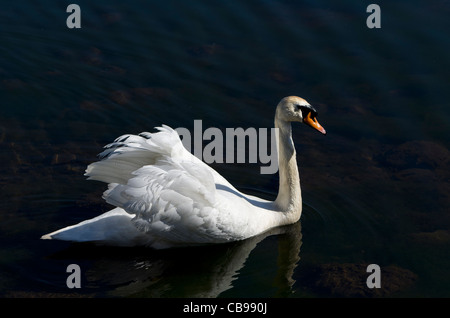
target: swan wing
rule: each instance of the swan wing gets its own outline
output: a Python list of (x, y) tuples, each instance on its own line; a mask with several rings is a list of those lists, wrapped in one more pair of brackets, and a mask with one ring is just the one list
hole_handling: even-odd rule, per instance
[(157, 133), (142, 133), (138, 135), (125, 135), (116, 139), (114, 143), (107, 145), (105, 151), (100, 154), (101, 161), (91, 164), (85, 173), (91, 179), (109, 183), (108, 189), (103, 196), (107, 202), (135, 216), (130, 221), (142, 232), (148, 234), (151, 245), (173, 244), (177, 242), (185, 244), (227, 241), (231, 238), (226, 229), (220, 222), (219, 211), (216, 207), (216, 194), (215, 178), (221, 178), (219, 174), (190, 153), (184, 148), (176, 131), (167, 126), (162, 126)]
[(131, 135), (129, 134), (118, 137), (114, 142), (104, 146), (105, 150), (99, 154), (100, 161), (93, 163), (88, 166), (85, 174), (89, 180), (96, 180), (108, 183), (113, 183), (126, 184), (129, 179), (133, 177), (132, 173), (143, 166), (154, 164), (161, 159), (167, 157), (171, 157), (175, 160), (182, 161), (189, 160), (192, 155), (184, 148), (177, 133), (168, 126), (164, 125), (156, 128), (160, 131), (156, 133), (143, 132), (138, 135)]

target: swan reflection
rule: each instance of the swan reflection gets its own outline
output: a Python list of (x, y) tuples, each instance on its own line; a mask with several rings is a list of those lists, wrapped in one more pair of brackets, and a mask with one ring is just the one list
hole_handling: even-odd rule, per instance
[[(239, 280), (244, 284), (246, 279), (251, 279), (247, 274), (244, 278), (239, 275), (252, 260), (252, 250), (258, 257), (276, 258), (276, 266), (274, 278), (269, 280), (274, 282), (276, 294), (271, 296), (283, 297), (291, 293), (294, 283), (293, 274), (300, 258), (299, 254), (302, 243), (301, 224), (297, 222), (291, 225), (280, 227), (243, 241), (217, 245), (192, 247), (164, 250), (151, 250), (143, 248), (125, 248), (92, 246), (86, 249), (86, 245), (73, 245), (69, 251), (64, 252), (69, 258), (93, 258), (93, 265), (84, 273), (87, 286), (100, 290), (108, 296), (119, 297), (218, 297), (227, 291), (232, 292), (233, 285)], [(259, 264), (254, 268), (264, 271)], [(251, 272), (251, 276), (260, 274)], [(254, 295), (245, 295), (251, 297)]]

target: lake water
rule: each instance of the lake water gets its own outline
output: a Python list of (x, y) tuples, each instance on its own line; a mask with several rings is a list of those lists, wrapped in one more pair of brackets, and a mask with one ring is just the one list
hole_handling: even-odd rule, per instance
[[(377, 1), (381, 9), (381, 29), (369, 29), (366, 24), (368, 1), (174, 1), (75, 1), (81, 7), (81, 30), (66, 27), (68, 1), (8, 1), (0, 3), (0, 156), (1, 160), (0, 243), (0, 295), (4, 297), (402, 297), (450, 297), (450, 128), (450, 19), (450, 1), (441, 0), (419, 1)], [(329, 134), (325, 136), (301, 125), (294, 125), (293, 132), (301, 178), (304, 206), (301, 222), (242, 242), (223, 245), (159, 251), (142, 248), (109, 248), (83, 244), (39, 240), (41, 235), (97, 215), (111, 208), (100, 198), (107, 185), (85, 180), (84, 171), (106, 144), (123, 134), (150, 131), (161, 124), (192, 129), (195, 119), (201, 119), (204, 129), (211, 127), (272, 127), (275, 105), (284, 96), (299, 95), (319, 109), (319, 120)], [(278, 174), (260, 174), (260, 164), (214, 164), (215, 168), (242, 191), (274, 200), (278, 185)], [(66, 285), (68, 264), (79, 264), (81, 271), (81, 289), (69, 289)], [(368, 264), (380, 265), (382, 289), (369, 289), (366, 285)]]

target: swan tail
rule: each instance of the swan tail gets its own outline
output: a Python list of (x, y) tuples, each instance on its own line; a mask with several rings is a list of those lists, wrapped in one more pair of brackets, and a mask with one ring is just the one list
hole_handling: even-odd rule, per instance
[(92, 219), (87, 220), (71, 226), (66, 227), (48, 234), (42, 236), (41, 239), (51, 239), (78, 242), (96, 242), (108, 245), (123, 246), (129, 246), (146, 245), (149, 237), (141, 232), (133, 225), (132, 220), (133, 216), (118, 207), (112, 210)]

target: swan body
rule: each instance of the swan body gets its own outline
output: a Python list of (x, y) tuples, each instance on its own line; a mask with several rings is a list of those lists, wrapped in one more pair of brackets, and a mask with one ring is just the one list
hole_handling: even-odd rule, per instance
[(275, 117), (275, 127), (279, 129), (277, 145), (280, 179), (279, 192), (275, 201), (268, 201), (257, 197), (244, 194), (239, 191), (217, 172), (185, 149), (176, 131), (164, 125), (155, 133), (142, 133), (138, 135), (124, 135), (105, 147), (104, 151), (100, 154), (100, 161), (90, 164), (85, 172), (88, 179), (101, 181), (108, 184), (108, 189), (102, 197), (116, 208), (99, 216), (42, 236), (42, 239), (55, 239), (80, 242), (85, 241), (94, 241), (109, 245), (126, 246), (144, 245), (159, 249), (179, 246), (229, 242), (249, 238), (278, 226), (295, 223), (301, 217), (302, 205), (300, 182), (296, 159), (296, 154), (291, 134), (291, 121), (303, 122), (325, 134), (325, 131), (316, 120), (317, 112), (305, 99), (294, 96), (282, 98), (277, 107)]

